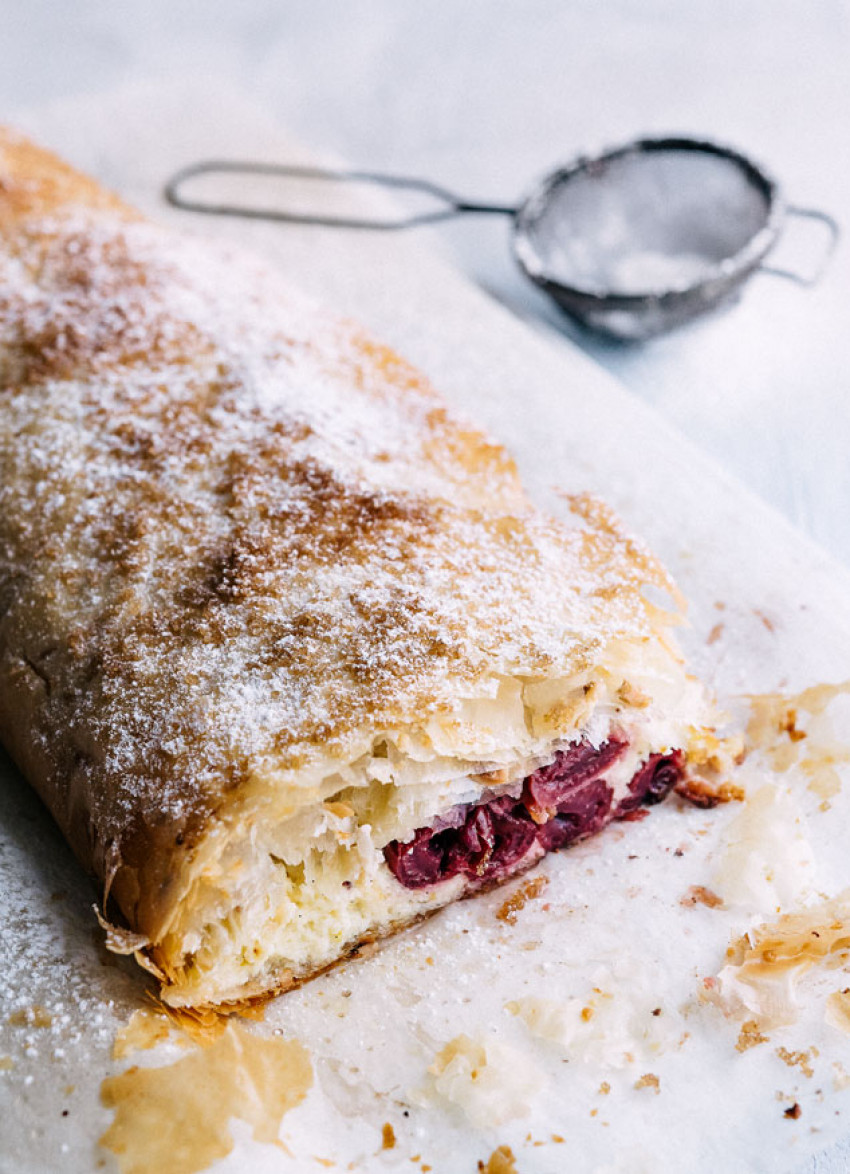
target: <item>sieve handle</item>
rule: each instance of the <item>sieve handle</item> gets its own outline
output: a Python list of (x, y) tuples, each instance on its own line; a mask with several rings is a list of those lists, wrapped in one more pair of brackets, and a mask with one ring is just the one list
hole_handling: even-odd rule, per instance
[(761, 272), (789, 279), (805, 287), (812, 287), (818, 283), (829, 265), (841, 235), (841, 230), (837, 221), (829, 214), (819, 210), (788, 205), (786, 211), (788, 215), (818, 221), (828, 230), (828, 236), (823, 254), (819, 262), (810, 274), (802, 274), (785, 268), (762, 265), (759, 268)]
[[(514, 207), (466, 201), (439, 185), (428, 180), (355, 170), (224, 160), (208, 160), (189, 165), (176, 172), (165, 184), (163, 192), (168, 203), (183, 210), (214, 215), (222, 215), (300, 224), (352, 229), (396, 230), (435, 223), (467, 213), (484, 214), (515, 215)], [(442, 206), (430, 211), (405, 215), (347, 217), (306, 214), (280, 208), (194, 199), (183, 194), (183, 186), (193, 178), (216, 175), (258, 175), (326, 181), (339, 184), (355, 183), (420, 193), (431, 197)]]

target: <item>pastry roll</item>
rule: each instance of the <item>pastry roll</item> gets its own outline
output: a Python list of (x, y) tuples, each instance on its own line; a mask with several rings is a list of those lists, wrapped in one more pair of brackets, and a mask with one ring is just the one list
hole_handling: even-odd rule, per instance
[(593, 498), (575, 498), (572, 525), (545, 517), (528, 502), (507, 452), (447, 409), (422, 375), (350, 322), (334, 319), (252, 256), (156, 226), (51, 155), (6, 131), (0, 147), (0, 733), (23, 773), (43, 798), (80, 860), (98, 879), (112, 947), (131, 952), (158, 976), (171, 1005), (213, 1005), (248, 999), (302, 981), (372, 940), (527, 869), (544, 855), (664, 797), (686, 775), (688, 749), (705, 741), (712, 716), (701, 689), (687, 674), (670, 632), (677, 616), (646, 599), (647, 586), (676, 594), (661, 565)]

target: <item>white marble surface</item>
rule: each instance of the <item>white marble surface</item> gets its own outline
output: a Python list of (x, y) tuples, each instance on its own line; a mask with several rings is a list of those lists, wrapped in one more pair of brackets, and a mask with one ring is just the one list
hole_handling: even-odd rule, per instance
[[(432, 176), (475, 196), (512, 201), (541, 171), (587, 147), (670, 129), (714, 135), (738, 144), (772, 167), (795, 202), (820, 206), (850, 221), (850, 155), (845, 146), (850, 113), (850, 6), (843, 0), (688, 0), (581, 0), (567, 5), (560, 0), (366, 0), (354, 4), (336, 0), (209, 0), (205, 3), (4, 0), (0, 38), (0, 113), (110, 87), (132, 78), (213, 74), (238, 86), (303, 138), (363, 164)], [(850, 562), (850, 251), (846, 238), (820, 287), (808, 291), (766, 275), (754, 278), (741, 303), (725, 313), (648, 345), (627, 348), (601, 342), (570, 326), (512, 269), (505, 223), (479, 220), (444, 229), (441, 235), (461, 266), (511, 307), (548, 329), (563, 330), (724, 465), (845, 562)], [(793, 253), (817, 250), (800, 228)]]
[[(323, 0), (194, 4), (52, 3), (47, 0), (4, 0), (0, 36), (0, 117), (14, 119), (14, 110), (112, 88), (121, 80), (212, 73), (245, 91), (304, 139), (367, 165), (433, 176), (475, 196), (512, 200), (539, 172), (579, 150), (643, 132), (672, 129), (717, 135), (751, 150), (781, 176), (794, 201), (821, 206), (842, 217), (850, 204), (850, 158), (843, 142), (850, 112), (850, 11), (846, 4), (627, 2), (605, 4), (483, 0), (378, 1), (353, 4)], [(807, 291), (764, 277), (755, 279), (741, 303), (729, 312), (642, 348), (620, 348), (600, 343), (565, 325), (510, 267), (504, 224), (477, 222), (446, 229), (441, 236), (460, 266), (540, 329), (566, 332), (726, 467), (848, 563), (850, 405), (844, 399), (850, 355), (850, 248), (845, 242), (819, 289)], [(806, 1174), (839, 1174), (850, 1160), (837, 1152), (809, 1164)]]

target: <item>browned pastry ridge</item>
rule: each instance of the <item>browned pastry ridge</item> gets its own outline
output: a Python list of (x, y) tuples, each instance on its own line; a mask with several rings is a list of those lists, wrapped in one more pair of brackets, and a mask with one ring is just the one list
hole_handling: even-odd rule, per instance
[(423, 376), (355, 326), (325, 314), (252, 256), (153, 225), (91, 181), (11, 132), (1, 132), (0, 160), (0, 736), (83, 862), (100, 880), (108, 917), (130, 928), (109, 938), (158, 972), (166, 1001), (191, 1005), (249, 997), (318, 971), (366, 939), (405, 924), (513, 870), (496, 871), (493, 841), (472, 871), (403, 883), (388, 864), (423, 828), (455, 826), (481, 803), (518, 804), (525, 779), (575, 750), (623, 744), (606, 784), (611, 815), (649, 756), (685, 749), (711, 723), (700, 688), (686, 675), (668, 630), (675, 619), (644, 600), (645, 584), (673, 590), (664, 569), (597, 501), (579, 498), (572, 527), (549, 519), (530, 506), (506, 451), (449, 413)]

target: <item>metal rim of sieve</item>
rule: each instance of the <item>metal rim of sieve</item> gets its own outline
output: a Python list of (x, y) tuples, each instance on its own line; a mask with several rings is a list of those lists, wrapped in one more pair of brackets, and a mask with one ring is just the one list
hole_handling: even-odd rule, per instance
[[(680, 135), (639, 138), (593, 155), (584, 155), (544, 176), (518, 206), (467, 200), (430, 180), (360, 170), (233, 160), (204, 160), (179, 169), (165, 184), (163, 195), (172, 206), (191, 212), (333, 228), (392, 232), (418, 226), (432, 225), (466, 214), (509, 216), (512, 220), (512, 252), (523, 273), (562, 308), (600, 331), (622, 337), (646, 337), (703, 313), (724, 300), (756, 270), (790, 279), (803, 286), (813, 286), (821, 277), (841, 236), (838, 223), (826, 212), (786, 204), (778, 183), (767, 170), (736, 149), (712, 139)], [(706, 262), (706, 272), (693, 280), (637, 293), (620, 293), (566, 282), (549, 275), (532, 241), (532, 228), (546, 208), (555, 188), (586, 172), (625, 156), (663, 150), (710, 154), (733, 162), (766, 200), (765, 222), (740, 249), (717, 262)], [(415, 193), (432, 200), (432, 208), (418, 212), (381, 212), (361, 214), (329, 214), (300, 211), (284, 206), (187, 195), (184, 185), (203, 177), (227, 175), (317, 180), (335, 184), (357, 183)], [(819, 265), (810, 275), (763, 264), (791, 215), (818, 221), (828, 230), (829, 238)], [(631, 314), (628, 331), (615, 319)]]
[[(768, 171), (734, 148), (710, 139), (675, 136), (642, 138), (592, 155), (582, 155), (569, 164), (546, 175), (521, 202), (515, 216), (512, 243), (515, 259), (522, 270), (536, 285), (566, 308), (581, 315), (594, 311), (639, 310), (648, 306), (676, 309), (691, 303), (704, 306), (719, 299), (754, 272), (777, 242), (788, 210), (778, 183)], [(630, 155), (661, 151), (700, 152), (731, 160), (765, 197), (767, 209), (764, 223), (740, 249), (717, 262), (707, 264), (705, 275), (689, 282), (626, 294), (571, 283), (549, 276), (532, 240), (532, 234), (538, 220), (548, 207), (554, 190), (578, 176)]]

